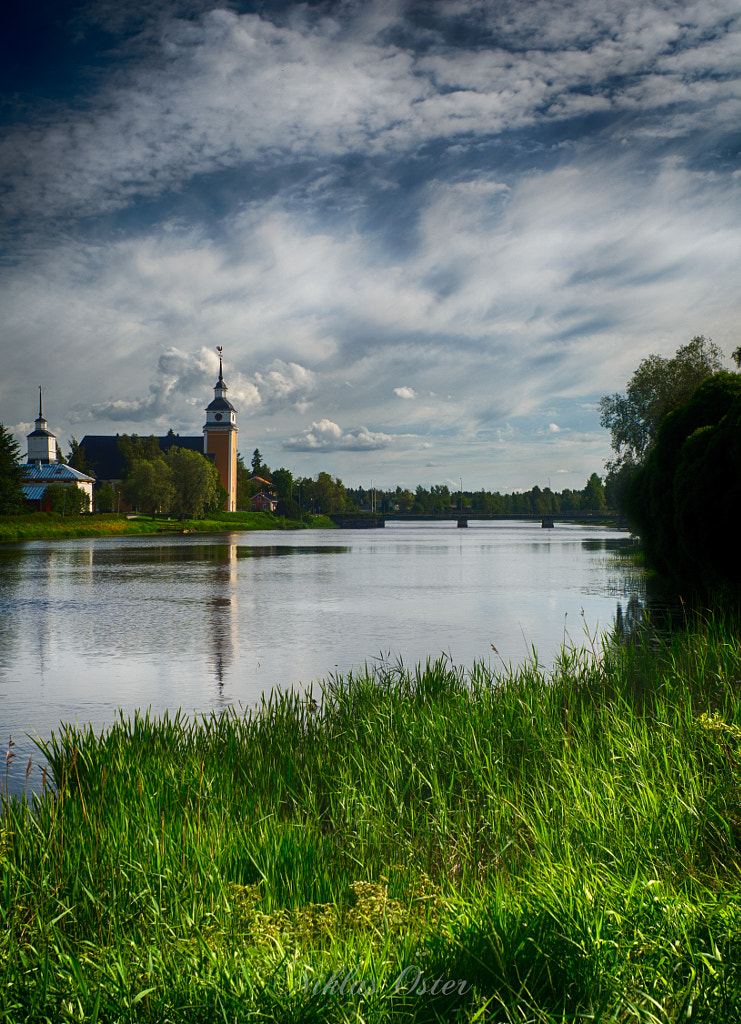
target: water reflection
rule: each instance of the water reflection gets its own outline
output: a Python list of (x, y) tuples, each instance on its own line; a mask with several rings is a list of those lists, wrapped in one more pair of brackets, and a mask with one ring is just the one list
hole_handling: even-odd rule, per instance
[(22, 735), (35, 729), (44, 738), (63, 721), (93, 722), (97, 730), (113, 721), (117, 709), (206, 711), (231, 705), (251, 706), (272, 689), (308, 686), (334, 672), (344, 673), (385, 655), (412, 665), (445, 652), (460, 666), (490, 659), (492, 643), (506, 662), (516, 664), (537, 650), (540, 664), (551, 664), (569, 623), (600, 631), (613, 628), (618, 603), (623, 617), (646, 594), (641, 570), (620, 555), (630, 540), (614, 531), (581, 528), (547, 531), (526, 524), (499, 524), (462, 530), (420, 526), (345, 534), (331, 532), (168, 536), (30, 543), (0, 550), (0, 739), (13, 734), (20, 763), (36, 750)]
[(211, 653), (212, 671), (218, 687), (218, 697), (222, 699), (225, 677), (235, 658), (238, 646), (236, 625), (237, 617), (237, 545), (228, 545), (223, 548), (222, 557), (218, 562), (211, 576), (211, 593), (207, 599), (208, 617), (208, 642)]

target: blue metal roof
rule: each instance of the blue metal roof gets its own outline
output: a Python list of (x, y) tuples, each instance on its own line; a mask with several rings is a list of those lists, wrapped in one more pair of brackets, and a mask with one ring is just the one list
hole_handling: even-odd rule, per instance
[(44, 495), (47, 489), (45, 485), (32, 486), (30, 485), (23, 485), (23, 497), (29, 500), (40, 500)]
[(22, 466), (24, 482), (29, 482), (40, 480), (51, 482), (57, 481), (62, 482), (70, 482), (75, 481), (92, 482), (93, 478), (65, 464), (56, 462), (52, 463), (33, 463)]

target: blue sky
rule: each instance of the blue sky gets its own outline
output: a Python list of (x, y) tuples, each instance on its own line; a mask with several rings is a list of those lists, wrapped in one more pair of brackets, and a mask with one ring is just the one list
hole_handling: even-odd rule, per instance
[(323, 468), (350, 485), (449, 484), (504, 491), (531, 486), (580, 487), (609, 455), (609, 436), (599, 427), (598, 398), (621, 389), (648, 353), (669, 355), (699, 332), (711, 337), (729, 357), (739, 338), (741, 228), (741, 7), (737, 0), (670, 3), (639, 0), (467, 0), (211, 3), (195, 0), (41, 2), (9, 22), (0, 53), (1, 356), (0, 418), (25, 446), (43, 384), (47, 419), (63, 445), (88, 433), (200, 433), (218, 367), (215, 347), (223, 346), (229, 396), (239, 411), (239, 448), (248, 459), (258, 446), (269, 465), (311, 476)]

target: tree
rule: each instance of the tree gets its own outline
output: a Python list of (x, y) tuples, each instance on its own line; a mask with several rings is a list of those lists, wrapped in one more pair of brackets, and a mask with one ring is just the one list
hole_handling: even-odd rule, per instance
[(68, 464), (73, 468), (88, 475), (92, 475), (92, 468), (86, 459), (84, 445), (80, 446), (73, 435), (68, 441), (69, 449)]
[(138, 461), (142, 459), (152, 460), (162, 457), (162, 452), (160, 448), (158, 438), (154, 435), (144, 438), (134, 434), (130, 435), (124, 434), (118, 438), (117, 447), (126, 460), (128, 471)]
[(608, 473), (613, 473), (625, 466), (637, 467), (642, 465), (656, 441), (661, 424), (667, 415), (687, 402), (700, 384), (711, 375), (724, 369), (722, 351), (709, 339), (700, 334), (692, 338), (688, 344), (679, 348), (672, 359), (651, 355), (640, 363), (627, 386), (625, 395), (615, 394), (602, 397), (600, 404), (600, 423), (612, 434), (611, 445), (617, 456), (607, 464)]
[(237, 454), (237, 509), (248, 511), (250, 500), (255, 494), (259, 493), (260, 485), (252, 480), (252, 472), (246, 468), (241, 452)]
[(200, 518), (208, 511), (215, 511), (223, 506), (228, 495), (221, 483), (218, 471), (211, 461), (198, 452), (173, 446), (166, 453), (165, 460), (172, 473), (174, 490), (172, 502), (173, 510), (183, 516)]
[(0, 514), (6, 514), (20, 511), (23, 506), (23, 492), (22, 488), (23, 472), (20, 463), (20, 448), (13, 435), (6, 430), (0, 422)]
[(581, 493), (582, 499), (582, 507), (588, 510), (605, 510), (607, 506), (605, 495), (605, 489), (599, 476), (593, 472), (589, 478), (585, 487)]
[(253, 453), (251, 463), (252, 473), (253, 475), (268, 479), (270, 478), (270, 471), (266, 464), (263, 461), (260, 451), (256, 448)]
[(605, 498), (608, 507), (617, 510), (621, 515), (625, 515), (625, 507), (628, 489), (638, 467), (631, 463), (627, 463), (613, 470), (606, 475), (604, 484)]
[(314, 480), (306, 479), (299, 481), (302, 489), (302, 503), (305, 507), (310, 505), (313, 511), (327, 514), (345, 511), (347, 502), (346, 493), (344, 486), (339, 478), (332, 478), (328, 473), (321, 471)]
[(115, 511), (116, 503), (116, 492), (114, 486), (110, 483), (103, 483), (96, 488), (94, 492), (95, 505), (96, 511), (107, 511), (111, 512)]
[(50, 511), (56, 512), (65, 515), (75, 515), (90, 511), (90, 503), (88, 495), (80, 488), (75, 485), (66, 485), (59, 483), (52, 483), (46, 488), (45, 501)]
[(627, 508), (629, 517), (642, 539), (647, 560), (662, 575), (678, 585), (708, 592), (721, 588), (739, 589), (738, 569), (732, 549), (741, 498), (741, 376), (729, 373), (719, 373), (704, 382), (685, 405), (668, 416), (661, 428), (656, 444), (642, 469), (637, 473), (628, 493)]
[(163, 458), (153, 460), (141, 459), (134, 463), (123, 486), (123, 494), (127, 503), (131, 506), (151, 512), (153, 516), (157, 512), (171, 509), (175, 491), (173, 471)]

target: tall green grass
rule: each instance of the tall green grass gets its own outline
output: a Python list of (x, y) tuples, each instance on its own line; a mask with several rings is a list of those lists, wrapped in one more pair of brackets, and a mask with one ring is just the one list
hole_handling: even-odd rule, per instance
[(54, 788), (31, 805), (5, 800), (0, 858), (0, 1019), (11, 1021), (559, 1021), (741, 1021), (741, 642), (733, 629), (711, 620), (663, 641), (648, 632), (634, 643), (564, 648), (552, 672), (543, 672), (536, 663), (497, 672), (479, 663), (466, 672), (443, 659), (412, 669), (394, 663), (326, 681), (312, 694), (279, 692), (249, 714), (120, 718), (105, 734), (64, 726), (46, 747)]

